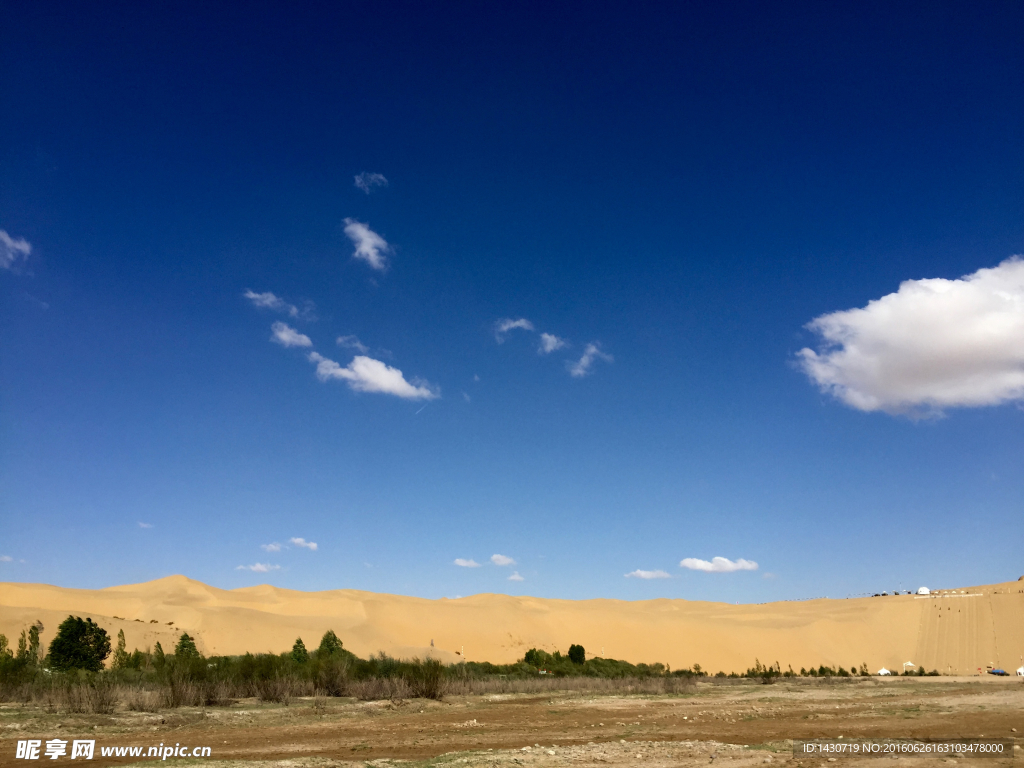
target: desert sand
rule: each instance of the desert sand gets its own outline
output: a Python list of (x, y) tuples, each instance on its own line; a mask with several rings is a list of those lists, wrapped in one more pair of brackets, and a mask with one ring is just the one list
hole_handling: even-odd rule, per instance
[(462, 660), (508, 663), (520, 659), (530, 647), (566, 651), (571, 642), (584, 645), (588, 654), (634, 662), (662, 662), (678, 668), (699, 664), (707, 671), (743, 671), (757, 660), (797, 668), (819, 664), (848, 667), (865, 663), (873, 673), (882, 666), (900, 671), (905, 661), (947, 674), (973, 674), (991, 664), (1011, 671), (1020, 666), (1024, 647), (1024, 581), (969, 587), (927, 596), (910, 595), (738, 605), (670, 599), (626, 601), (604, 599), (577, 601), (485, 594), (456, 599), (432, 600), (351, 590), (308, 593), (267, 586), (221, 590), (178, 575), (150, 582), (89, 591), (40, 584), (0, 583), (0, 629), (13, 643), (20, 632), (37, 619), (44, 624), (43, 642), (48, 645), (58, 625), (69, 613), (94, 619), (114, 637), (123, 628), (129, 649), (152, 647), (158, 640), (169, 652), (182, 631), (187, 631), (206, 655), (286, 651), (300, 635), (308, 647), (315, 647), (324, 631), (334, 629), (349, 650), (363, 657), (382, 651), (400, 657), (433, 656), (447, 662)]

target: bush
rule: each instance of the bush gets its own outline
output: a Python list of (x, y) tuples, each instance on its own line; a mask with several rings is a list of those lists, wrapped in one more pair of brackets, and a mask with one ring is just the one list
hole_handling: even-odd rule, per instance
[(573, 664), (579, 665), (583, 665), (586, 660), (585, 650), (582, 645), (574, 644), (569, 646), (568, 657)]

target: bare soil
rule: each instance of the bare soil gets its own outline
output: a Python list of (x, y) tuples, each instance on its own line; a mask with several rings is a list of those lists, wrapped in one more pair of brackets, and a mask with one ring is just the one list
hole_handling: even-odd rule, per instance
[[(814, 768), (828, 765), (822, 758), (793, 758), (792, 741), (819, 738), (1014, 738), (1018, 759), (1024, 731), (1024, 685), (1019, 680), (873, 679), (834, 681), (802, 679), (766, 686), (747, 681), (726, 685), (701, 683), (690, 693), (666, 696), (587, 695), (564, 693), (543, 695), (511, 694), (448, 698), (440, 702), (421, 700), (360, 702), (349, 699), (296, 699), (287, 706), (244, 700), (228, 707), (166, 710), (150, 713), (119, 711), (112, 715), (60, 715), (17, 704), (0, 704), (0, 768), (32, 764), (14, 757), (17, 739), (96, 739), (97, 749), (92, 765), (139, 764), (138, 758), (100, 758), (100, 746), (178, 744), (212, 747), (212, 758), (199, 760), (168, 758), (167, 764), (223, 768), (247, 765), (288, 768), (352, 765), (477, 766), (702, 766)], [(1009, 759), (978, 759), (900, 758), (903, 766), (966, 764), (986, 766), (1008, 765)], [(877, 759), (839, 758), (850, 768), (862, 764), (882, 768)], [(64, 764), (66, 757), (46, 764)]]

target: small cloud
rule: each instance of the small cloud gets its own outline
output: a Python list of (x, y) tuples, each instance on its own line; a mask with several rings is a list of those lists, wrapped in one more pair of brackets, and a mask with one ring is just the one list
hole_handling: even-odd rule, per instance
[(569, 372), (574, 377), (583, 377), (592, 373), (592, 366), (596, 360), (602, 360), (611, 364), (615, 359), (611, 355), (602, 351), (598, 343), (594, 342), (587, 345), (581, 358), (576, 363), (569, 363)]
[(992, 268), (984, 268), (955, 280), (936, 278), (904, 281), (896, 292), (868, 302), (866, 306), (821, 315), (806, 326), (823, 340), (817, 351), (805, 347), (796, 353), (798, 365), (819, 389), (855, 409), (918, 416), (940, 415), (945, 408), (990, 406), (1010, 402), (1024, 403), (1024, 258), (1015, 255)]
[(552, 334), (542, 332), (540, 335), (540, 344), (538, 350), (538, 354), (548, 354), (556, 350), (563, 348), (567, 345), (567, 341)]
[(144, 529), (151, 529), (155, 526), (153, 524), (139, 521), (138, 524), (139, 528)]
[(363, 354), (369, 353), (369, 348), (360, 341), (356, 335), (348, 335), (346, 336), (339, 336), (336, 340), (337, 345), (345, 348), (354, 349)]
[(516, 561), (512, 558), (501, 554), (493, 554), (490, 559), (493, 564), (500, 566), (516, 565)]
[(312, 551), (316, 551), (318, 547), (317, 543), (308, 541), (300, 537), (294, 537), (289, 540), (291, 544), (299, 547), (306, 548)]
[(509, 582), (510, 581), (520, 582), (525, 581), (524, 577), (519, 574), (518, 571), (514, 571), (508, 578)]
[(13, 558), (10, 556), (6, 555), (2, 555), (1, 557), (0, 555), (0, 562), (13, 562)]
[(462, 393), (463, 399), (464, 397), (465, 402), (469, 403), (471, 402), (471, 398), (469, 394), (463, 391)]
[(354, 185), (368, 195), (374, 187), (388, 187), (388, 181), (385, 176), (379, 173), (362, 172), (354, 177)]
[(242, 296), (247, 299), (255, 306), (262, 309), (268, 309), (287, 314), (294, 318), (298, 318), (302, 314), (311, 313), (315, 306), (310, 302), (306, 302), (306, 312), (300, 312), (299, 308), (285, 301), (271, 292), (256, 293), (248, 288)]
[(285, 347), (308, 347), (312, 346), (312, 342), (309, 337), (297, 331), (285, 323), (279, 321), (272, 324), (272, 335), (270, 340), (280, 344)]
[(473, 382), (479, 382), (480, 380), (480, 378), (478, 374), (474, 374), (473, 380), (475, 381)]
[(480, 567), (479, 563), (472, 559), (458, 558), (454, 560), (454, 564), (461, 567), (471, 568), (475, 568)]
[(530, 321), (524, 318), (515, 319), (505, 318), (496, 322), (494, 328), (495, 339), (499, 344), (504, 342), (506, 334), (511, 330), (518, 329), (533, 331), (534, 327)]
[(281, 566), (276, 564), (255, 563), (251, 565), (243, 565), (237, 566), (236, 570), (246, 570), (259, 573), (266, 573), (277, 570), (280, 570)]
[(662, 570), (654, 570), (652, 571), (639, 569), (624, 575), (627, 578), (652, 579), (660, 579), (671, 578), (671, 576), (666, 572)]
[(687, 569), (708, 572), (719, 572), (724, 573), (745, 570), (757, 570), (759, 566), (756, 562), (740, 559), (733, 561), (723, 557), (714, 557), (710, 562), (705, 560), (694, 558), (688, 558), (684, 559), (680, 562), (680, 566)]
[(273, 542), (269, 544), (264, 544), (260, 545), (260, 548), (267, 552), (280, 552), (282, 548), (280, 543), (276, 542)]
[(0, 229), (0, 268), (18, 272), (19, 261), (26, 261), (32, 250), (31, 244), (23, 238), (13, 238), (4, 230)]
[(777, 578), (776, 574), (769, 572), (765, 572), (762, 576), (763, 579), (769, 580)]
[(406, 380), (401, 370), (389, 366), (382, 362), (369, 357), (358, 355), (345, 367), (313, 351), (309, 355), (309, 361), (317, 364), (317, 377), (325, 382), (331, 379), (345, 380), (351, 390), (362, 392), (390, 394), (406, 399), (432, 400), (440, 397), (440, 390), (424, 381), (414, 379), (412, 383)]
[(386, 271), (388, 265), (387, 254), (392, 250), (384, 238), (372, 230), (365, 224), (351, 218), (346, 218), (344, 231), (355, 246), (353, 257), (364, 261), (372, 268), (379, 271)]

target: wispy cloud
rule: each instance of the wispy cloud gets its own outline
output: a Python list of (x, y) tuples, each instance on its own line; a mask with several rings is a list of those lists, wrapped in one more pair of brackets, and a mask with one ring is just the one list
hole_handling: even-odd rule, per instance
[(758, 563), (740, 558), (735, 562), (723, 557), (714, 557), (710, 562), (705, 560), (694, 558), (685, 558), (680, 562), (680, 566), (684, 568), (706, 572), (718, 572), (722, 573), (746, 570), (754, 571), (758, 569)]
[(13, 271), (17, 271), (20, 262), (26, 261), (32, 250), (31, 244), (23, 238), (13, 238), (4, 230), (0, 229), (0, 268)]
[(317, 376), (322, 381), (333, 379), (344, 380), (353, 391), (389, 394), (406, 399), (417, 400), (430, 400), (440, 397), (439, 389), (423, 381), (415, 380), (411, 383), (405, 379), (401, 370), (389, 366), (378, 360), (360, 355), (355, 356), (348, 366), (342, 367), (336, 362), (312, 351), (309, 355), (309, 361), (317, 364)]
[(369, 353), (369, 348), (361, 342), (357, 336), (353, 335), (347, 335), (345, 336), (339, 336), (336, 340), (337, 345), (345, 348), (354, 349), (363, 354)]
[(314, 308), (313, 302), (307, 302), (305, 311), (300, 311), (298, 307), (285, 301), (273, 293), (269, 292), (258, 293), (248, 289), (243, 293), (243, 297), (247, 299), (255, 306), (262, 309), (267, 309), (289, 315), (290, 317), (297, 318), (301, 315), (307, 315), (311, 314)]
[(509, 582), (510, 581), (520, 582), (525, 581), (524, 577), (519, 574), (518, 571), (514, 571), (508, 578)]
[(139, 521), (141, 522), (138, 522), (138, 527), (142, 529), (151, 529), (155, 526), (153, 524)]
[(479, 563), (472, 559), (457, 558), (453, 561), (455, 565), (462, 567), (470, 568), (474, 568), (481, 567)]
[(807, 327), (823, 339), (819, 351), (804, 348), (797, 353), (799, 366), (822, 391), (859, 410), (920, 415), (939, 414), (944, 408), (985, 406), (1024, 399), (1024, 258), (1015, 255), (993, 268), (986, 268), (954, 280), (936, 278), (904, 281), (895, 292), (869, 302), (866, 307), (835, 312), (817, 317)]
[(383, 237), (370, 229), (368, 225), (351, 218), (346, 218), (344, 231), (355, 246), (353, 257), (364, 261), (372, 268), (379, 271), (384, 271), (388, 268), (387, 254), (391, 252), (391, 247)]
[(542, 332), (540, 335), (540, 343), (538, 350), (538, 354), (548, 354), (556, 350), (563, 348), (567, 345), (567, 341), (552, 334)]
[(282, 548), (281, 544), (277, 542), (272, 542), (272, 543), (260, 545), (260, 548), (267, 552), (273, 553), (280, 552)]
[(587, 344), (582, 356), (578, 361), (569, 364), (569, 372), (574, 377), (583, 377), (592, 373), (592, 367), (596, 361), (601, 360), (611, 364), (614, 360), (613, 356), (602, 351), (598, 342)]
[(13, 558), (10, 556), (6, 555), (2, 555), (1, 557), (0, 555), (0, 562), (13, 562)]
[(281, 569), (281, 566), (276, 564), (256, 563), (250, 565), (243, 565), (237, 566), (236, 570), (246, 570), (259, 573), (266, 573)]
[(362, 172), (354, 177), (354, 186), (370, 195), (371, 190), (376, 187), (388, 187), (388, 181), (385, 176), (379, 173)]
[(662, 579), (671, 578), (670, 574), (662, 570), (644, 570), (638, 569), (625, 575), (626, 578), (636, 578), (648, 580), (651, 579)]
[(516, 565), (516, 561), (512, 558), (501, 554), (493, 554), (490, 559), (492, 563), (498, 566), (505, 566)]
[(272, 335), (269, 339), (285, 347), (312, 347), (312, 340), (307, 336), (299, 332), (284, 322), (279, 321), (272, 324)]
[(520, 329), (530, 331), (534, 331), (534, 326), (528, 319), (522, 318), (517, 319), (507, 318), (498, 320), (495, 324), (494, 329), (495, 340), (500, 344), (504, 342), (506, 334), (510, 331), (516, 329)]
[(317, 543), (305, 540), (304, 538), (298, 537), (294, 537), (289, 540), (291, 544), (302, 548), (306, 548), (312, 551), (316, 551), (318, 547)]

